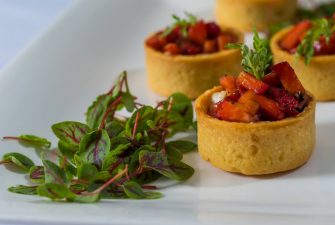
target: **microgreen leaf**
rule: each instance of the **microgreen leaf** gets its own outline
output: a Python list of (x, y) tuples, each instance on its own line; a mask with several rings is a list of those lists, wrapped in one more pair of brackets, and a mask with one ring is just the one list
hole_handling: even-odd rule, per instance
[(89, 127), (93, 129), (95, 129), (99, 127), (102, 121), (104, 114), (107, 109), (108, 105), (111, 103), (114, 98), (110, 95), (108, 94), (104, 94), (97, 97), (97, 98), (88, 109), (86, 113), (86, 121)]
[(30, 169), (29, 174), (29, 178), (32, 183), (36, 183), (40, 184), (45, 182), (44, 169), (44, 167), (42, 166), (32, 166)]
[(20, 144), (21, 144), (25, 147), (33, 147), (39, 149), (49, 149), (51, 145), (51, 142), (44, 138), (33, 135), (27, 134), (23, 135), (21, 135), (17, 137), (10, 137), (12, 136), (3, 137), (4, 140), (18, 140)]
[(124, 191), (127, 196), (128, 197), (132, 199), (157, 199), (162, 197), (161, 193), (157, 192), (144, 192), (141, 187), (138, 183), (132, 181), (128, 181), (122, 185), (122, 187)]
[(139, 160), (144, 168), (147, 168), (152, 169), (165, 176), (171, 179), (181, 181), (187, 180), (190, 176), (192, 176), (194, 172), (193, 168), (182, 162), (169, 160), (168, 159), (165, 155), (160, 152), (141, 151), (139, 156)]
[(28, 173), (31, 167), (34, 166), (34, 162), (26, 156), (20, 153), (14, 152), (10, 152), (12, 153), (8, 153), (4, 155), (3, 156), (3, 160), (2, 162), (10, 163), (21, 169), (23, 171), (27, 173)]
[(264, 76), (266, 71), (271, 64), (272, 60), (272, 55), (269, 46), (268, 40), (260, 38), (259, 34), (258, 34), (255, 29), (254, 33), (253, 42), (253, 49), (249, 49), (248, 45), (242, 44), (232, 44), (230, 43), (226, 45), (226, 48), (241, 49), (242, 58), (242, 62), (241, 64), (245, 72), (247, 72), (255, 76), (257, 79), (261, 80)]
[(38, 186), (37, 190), (37, 194), (41, 196), (49, 198), (53, 200), (60, 200), (67, 199), (67, 198), (71, 199), (75, 197), (75, 194), (68, 189), (65, 185), (57, 183), (48, 183)]
[(70, 198), (69, 200), (76, 202), (83, 203), (93, 203), (99, 201), (100, 197), (100, 193), (95, 193), (97, 194), (83, 195), (75, 195), (75, 196)]
[(95, 176), (98, 172), (97, 168), (93, 165), (88, 163), (84, 163), (79, 167), (78, 168), (78, 172), (77, 170), (78, 175), (78, 179), (81, 179), (89, 181), (95, 177)]
[(175, 149), (179, 151), (184, 154), (194, 150), (195, 148), (196, 150), (197, 145), (190, 141), (183, 140), (179, 140), (177, 141), (173, 141), (166, 143), (167, 150), (168, 149)]
[(70, 121), (66, 121), (64, 122), (63, 122), (52, 125), (52, 130), (57, 137), (62, 141), (70, 145), (77, 146), (79, 146), (79, 144), (81, 140), (86, 134), (90, 132), (91, 129), (85, 124), (78, 122)]
[(166, 28), (162, 35), (164, 37), (168, 36), (176, 27), (179, 27), (182, 35), (183, 37), (187, 37), (188, 35), (188, 28), (193, 25), (197, 22), (197, 18), (193, 14), (186, 12), (185, 11), (186, 18), (182, 19), (176, 15), (175, 14), (171, 15), (175, 22), (170, 26)]
[(322, 19), (317, 19), (313, 21), (313, 25), (312, 27), (307, 33), (299, 45), (297, 49), (296, 56), (299, 57), (305, 57), (305, 63), (309, 65), (314, 55), (314, 43), (320, 39), (320, 37), (324, 36), (328, 45), (329, 41), (329, 40), (331, 36), (335, 30), (335, 24), (333, 19), (332, 19), (320, 18)]
[(19, 194), (30, 195), (37, 195), (36, 188), (37, 190), (37, 186), (32, 186), (20, 185), (16, 185), (18, 186), (13, 186), (8, 188), (8, 191)]
[(79, 150), (79, 155), (81, 159), (85, 162), (93, 164), (99, 168), (101, 168), (104, 159), (106, 155), (110, 150), (111, 142), (110, 144), (110, 139), (106, 131), (107, 130), (98, 130), (85, 135), (84, 137), (80, 143)]
[(45, 179), (45, 183), (51, 183), (66, 184), (67, 182), (66, 174), (64, 170), (62, 169), (56, 164), (48, 160), (43, 160), (44, 172)]

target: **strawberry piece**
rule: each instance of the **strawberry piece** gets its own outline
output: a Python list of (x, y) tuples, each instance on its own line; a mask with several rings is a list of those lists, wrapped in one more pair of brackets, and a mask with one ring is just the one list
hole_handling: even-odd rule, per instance
[(238, 102), (240, 107), (245, 111), (252, 115), (256, 115), (259, 109), (259, 105), (255, 100), (255, 96), (256, 94), (252, 91), (250, 90), (246, 92), (239, 98)]
[(210, 22), (206, 24), (206, 27), (208, 38), (213, 39), (220, 35), (221, 31), (220, 27), (214, 22)]
[(220, 83), (222, 87), (226, 90), (228, 94), (233, 94), (237, 92), (238, 91), (236, 85), (235, 80), (236, 82), (236, 78), (230, 75), (227, 75), (220, 78)]
[(267, 118), (274, 121), (284, 119), (285, 117), (285, 115), (283, 111), (282, 112), (278, 104), (274, 101), (264, 96), (255, 94), (255, 101), (257, 102)]
[(286, 90), (282, 89), (275, 88), (271, 88), (271, 92), (270, 90), (271, 95), (275, 100), (278, 104), (280, 108), (285, 114), (286, 117), (295, 116), (299, 113), (298, 109), (299, 103), (299, 101), (293, 96), (289, 94)]
[(253, 116), (246, 112), (240, 107), (236, 104), (234, 104), (226, 100), (220, 101), (222, 102), (217, 103), (213, 110), (213, 115), (217, 118), (221, 120), (224, 120), (232, 122), (252, 122), (256, 120), (256, 117)]
[(278, 87), (281, 86), (281, 83), (277, 74), (273, 72), (270, 72), (270, 73), (264, 76), (262, 80), (262, 81), (266, 83), (270, 86), (274, 87)]
[(240, 94), (236, 85), (236, 78), (232, 76), (228, 75), (227, 75), (220, 78), (220, 83), (223, 88), (224, 88), (227, 93), (227, 99), (231, 100), (232, 101), (237, 101), (240, 96)]
[(170, 44), (165, 45), (164, 50), (164, 52), (166, 52), (172, 55), (176, 55), (180, 54), (180, 48), (176, 45), (178, 44), (172, 43), (168, 43)]
[(187, 41), (183, 41), (180, 45), (180, 47), (182, 54), (189, 55), (193, 55), (201, 53), (202, 50), (201, 47), (198, 46), (192, 43)]
[(295, 95), (299, 93), (303, 94), (304, 92), (305, 94), (305, 90), (295, 73), (293, 69), (288, 63), (289, 62), (282, 62), (277, 64), (272, 67), (272, 71), (276, 73), (278, 76), (283, 86), (291, 95)]
[(153, 36), (148, 39), (147, 38), (146, 44), (151, 47), (157, 50), (160, 50), (162, 47), (160, 43), (159, 39), (157, 35), (155, 35)]
[(168, 43), (175, 43), (181, 36), (180, 27), (175, 27), (170, 34), (166, 36), (166, 39)]
[(198, 21), (196, 24), (190, 27), (189, 26), (188, 33), (188, 37), (193, 41), (196, 43), (201, 45), (206, 41), (207, 37), (207, 31), (206, 24), (202, 21)]
[(306, 20), (299, 23), (289, 31), (289, 32), (285, 37), (280, 43), (280, 45), (283, 49), (288, 50), (289, 50), (297, 46), (298, 45), (300, 36), (307, 30), (312, 26), (312, 22)]
[(237, 81), (236, 82), (248, 90), (252, 90), (256, 93), (259, 94), (263, 94), (267, 91), (269, 90), (270, 86), (262, 81), (257, 79), (253, 76), (245, 72), (243, 72), (237, 77)]
[(228, 35), (224, 34), (222, 34), (217, 37), (218, 47), (219, 50), (222, 50), (227, 49), (225, 47), (227, 44), (232, 42), (232, 37)]
[(217, 51), (217, 46), (216, 46), (217, 44), (215, 40), (206, 40), (203, 46), (203, 52), (206, 53), (212, 53)]

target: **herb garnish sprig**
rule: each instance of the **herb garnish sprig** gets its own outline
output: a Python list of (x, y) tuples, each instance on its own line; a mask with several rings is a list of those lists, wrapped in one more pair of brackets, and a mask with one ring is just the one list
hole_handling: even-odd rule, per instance
[(326, 41), (326, 44), (329, 44), (329, 41), (331, 36), (335, 31), (335, 24), (333, 19), (332, 19), (320, 18), (322, 19), (317, 19), (311, 22), (313, 23), (312, 27), (307, 33), (299, 45), (296, 52), (296, 56), (299, 57), (304, 57), (305, 59), (305, 63), (309, 65), (314, 55), (314, 43), (320, 39), (322, 37), (324, 37)]
[(242, 58), (242, 62), (241, 64), (244, 70), (245, 71), (253, 75), (258, 79), (261, 80), (265, 75), (265, 73), (267, 69), (271, 64), (272, 60), (272, 56), (271, 52), (269, 48), (269, 44), (267, 39), (263, 39), (259, 36), (258, 32), (254, 31), (253, 44), (253, 49), (250, 49), (247, 45), (243, 44), (230, 43), (226, 45), (227, 48), (240, 49), (241, 49)]
[(162, 37), (166, 37), (167, 36), (177, 27), (181, 28), (180, 29), (181, 35), (186, 38), (188, 35), (188, 28), (193, 25), (197, 22), (197, 18), (193, 14), (186, 12), (185, 13), (185, 14), (187, 18), (182, 19), (173, 13), (172, 17), (175, 21), (171, 26), (167, 27), (163, 33), (162, 32)]
[[(85, 123), (70, 121), (61, 122), (52, 125), (52, 130), (58, 139), (58, 149), (50, 151), (51, 144), (48, 140), (31, 135), (22, 135), (18, 137), (5, 137), (5, 139), (14, 139), (25, 146), (34, 147), (43, 151), (41, 165), (35, 165), (32, 160), (20, 153), (13, 152), (5, 154), (1, 163), (12, 164), (23, 172), (28, 174), (29, 181), (35, 185), (20, 185), (11, 187), (7, 190), (15, 193), (42, 196), (59, 201), (64, 200), (78, 202), (95, 202), (101, 199), (127, 198), (134, 199), (155, 199), (161, 197), (161, 193), (154, 191), (157, 187), (147, 184), (162, 176), (177, 181), (186, 181), (194, 172), (193, 168), (181, 161), (184, 153), (194, 150), (197, 146), (193, 142), (182, 140), (169, 141), (168, 139), (178, 132), (190, 129), (193, 125), (193, 112), (191, 100), (181, 93), (172, 94), (167, 100), (159, 102), (156, 107), (147, 106), (136, 102), (136, 98), (129, 91), (126, 72), (123, 72), (114, 86), (108, 93), (100, 95), (87, 110)], [(131, 117), (119, 117), (116, 112), (124, 108), (131, 113)], [(51, 155), (58, 157), (58, 162), (48, 159), (45, 155)]]

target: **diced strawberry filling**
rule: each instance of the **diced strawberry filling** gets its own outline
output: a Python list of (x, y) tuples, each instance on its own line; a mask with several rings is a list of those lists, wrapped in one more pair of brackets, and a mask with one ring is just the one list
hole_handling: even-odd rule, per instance
[[(305, 20), (295, 25), (288, 33), (280, 42), (279, 44), (281, 48), (287, 51), (292, 54), (296, 53), (297, 52), (297, 48), (302, 42), (306, 35), (310, 30), (313, 26), (312, 22), (307, 20)], [(329, 42), (327, 42), (324, 36), (320, 36), (319, 40), (315, 41), (313, 45), (314, 49), (314, 56), (321, 55), (328, 55), (335, 54), (335, 33), (333, 33), (329, 40)]]
[(238, 41), (235, 35), (231, 33), (223, 32), (219, 26), (214, 22), (207, 22), (207, 23), (202, 20), (198, 20), (193, 24), (189, 24), (185, 27), (181, 27), (184, 25), (177, 25), (171, 30), (165, 30), (157, 33), (148, 39), (147, 38), (146, 44), (156, 50), (166, 53), (170, 55), (185, 55), (208, 54), (217, 52), (226, 49), (226, 44)]
[(262, 81), (255, 78), (254, 76), (244, 72), (242, 72), (237, 78), (237, 83), (238, 83), (242, 86), (248, 90), (253, 90), (255, 93), (260, 94), (264, 94), (268, 89), (269, 91), (270, 86)]
[(302, 112), (311, 99), (305, 92), (293, 69), (285, 62), (273, 66), (271, 72), (263, 77), (263, 80), (256, 79), (253, 75), (243, 72), (236, 78), (229, 75), (224, 76), (220, 79), (220, 83), (226, 94), (223, 100), (214, 104), (209, 113), (218, 119), (233, 122), (256, 122), (262, 120), (276, 121), (295, 116)]

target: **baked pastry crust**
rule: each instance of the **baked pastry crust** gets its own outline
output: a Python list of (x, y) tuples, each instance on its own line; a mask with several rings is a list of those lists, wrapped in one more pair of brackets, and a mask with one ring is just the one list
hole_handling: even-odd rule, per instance
[(271, 40), (270, 46), (273, 54), (274, 63), (278, 63), (283, 61), (287, 61), (292, 67), (295, 71), (299, 79), (304, 87), (314, 95), (316, 100), (321, 101), (326, 101), (335, 100), (335, 55), (330, 55), (314, 56), (311, 61), (310, 65), (306, 65), (304, 61), (305, 59), (300, 57), (300, 58), (295, 57), (295, 55), (288, 52), (282, 49), (279, 45), (279, 43), (289, 31), (291, 27), (282, 30), (275, 34)]
[(215, 13), (217, 22), (220, 26), (227, 27), (232, 27), (239, 30), (244, 31), (252, 31), (255, 26), (257, 30), (262, 31), (267, 31), (270, 25), (281, 22), (288, 21), (293, 17), (296, 11), (297, 5), (297, 0), (230, 0), (216, 0)]
[(220, 87), (216, 87), (203, 93), (195, 102), (195, 109), (197, 114), (198, 126), (198, 149), (200, 154), (203, 159), (208, 161), (215, 166), (226, 171), (240, 173), (247, 175), (258, 175), (269, 174), (294, 169), (304, 164), (310, 157), (315, 146), (315, 99), (311, 100), (306, 108), (299, 114), (295, 117), (291, 117), (278, 121), (266, 121), (251, 123), (230, 122), (216, 119), (208, 114), (208, 109), (211, 104), (211, 98), (212, 94), (223, 89)]
[[(149, 86), (153, 91), (163, 96), (168, 96), (176, 92), (181, 92), (188, 96), (189, 98), (194, 99), (206, 90), (218, 84), (218, 80), (223, 74), (238, 75), (242, 68), (240, 64), (242, 57), (239, 49), (229, 49), (209, 54), (185, 55), (178, 55), (172, 56), (156, 50), (145, 44), (145, 54), (146, 60), (147, 78)], [(239, 42), (243, 42), (243, 34), (235, 31), (227, 30), (237, 36)]]

